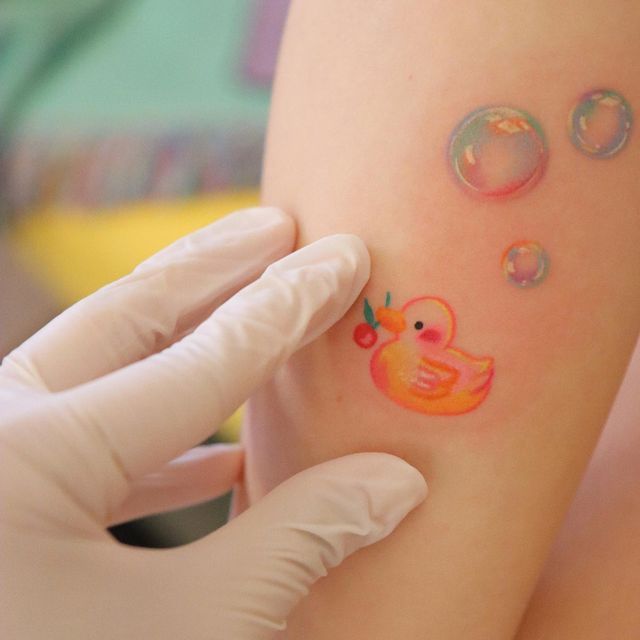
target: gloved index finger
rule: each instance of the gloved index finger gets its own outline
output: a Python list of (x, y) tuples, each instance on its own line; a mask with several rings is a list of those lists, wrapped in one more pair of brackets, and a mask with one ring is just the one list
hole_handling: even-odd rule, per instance
[(288, 253), (293, 248), (295, 229), (292, 219), (272, 206), (239, 211), (184, 237), (143, 262), (129, 275), (105, 287), (68, 309), (6, 358), (0, 371), (2, 375), (53, 391), (68, 389), (136, 361), (162, 349), (207, 317), (216, 306), (261, 274), (268, 264)]
[(338, 320), (353, 303), (369, 277), (369, 257), (363, 242), (351, 234), (326, 237), (272, 264), (259, 279), (246, 287), (220, 307), (189, 336), (160, 353), (63, 394), (60, 400), (68, 404), (78, 423), (100, 429), (115, 458), (130, 477), (140, 477), (202, 441), (289, 357), (295, 350), (313, 340)]

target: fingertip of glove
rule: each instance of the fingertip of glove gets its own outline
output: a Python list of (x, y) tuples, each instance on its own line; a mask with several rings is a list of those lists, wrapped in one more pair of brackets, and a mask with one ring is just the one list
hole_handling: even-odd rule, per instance
[(339, 480), (340, 491), (343, 496), (359, 497), (366, 506), (366, 519), (371, 523), (362, 530), (367, 532), (362, 540), (366, 544), (370, 544), (385, 537), (415, 508), (425, 500), (428, 492), (427, 484), (423, 476), (417, 469), (400, 458), (391, 454), (366, 452), (349, 455), (326, 463), (326, 469), (335, 480)]
[(336, 234), (323, 237), (302, 247), (282, 261), (271, 266), (269, 270), (276, 271), (287, 270), (302, 266), (307, 266), (332, 264), (338, 268), (350, 267), (368, 277), (370, 268), (370, 257), (365, 244), (358, 236), (351, 234)]
[(352, 288), (348, 297), (354, 300), (362, 290), (370, 278), (371, 264), (370, 255), (366, 246), (362, 239), (353, 234), (338, 234), (330, 237), (337, 243), (342, 250), (344, 256), (350, 258), (354, 271)]
[(410, 510), (425, 500), (428, 493), (428, 488), (425, 478), (419, 470), (398, 456), (386, 453), (368, 452), (351, 455), (354, 459), (359, 457), (367, 472), (362, 475), (368, 479), (374, 491), (381, 487), (383, 491), (398, 497), (406, 498), (406, 509)]
[(333, 252), (346, 260), (353, 268), (357, 280), (361, 280), (363, 287), (370, 275), (370, 256), (367, 247), (361, 238), (354, 234), (345, 234), (347, 233), (327, 236), (318, 240), (308, 247), (314, 247), (321, 248), (328, 253)]
[(353, 303), (370, 277), (370, 257), (364, 242), (357, 236), (350, 234), (338, 234), (324, 237), (305, 246), (269, 267), (267, 273), (297, 272), (302, 269), (306, 273), (316, 273), (323, 277), (331, 273), (331, 281), (335, 283), (337, 298), (333, 298), (342, 310), (340, 316)]
[(228, 220), (240, 225), (255, 229), (258, 228), (277, 228), (289, 234), (292, 238), (295, 236), (296, 226), (293, 218), (281, 209), (274, 206), (256, 206), (231, 213), (227, 217)]
[(370, 515), (373, 521), (377, 522), (378, 526), (372, 530), (371, 540), (375, 542), (385, 537), (395, 529), (405, 518), (412, 511), (426, 499), (428, 492), (427, 484), (423, 476), (417, 469), (398, 457), (388, 454), (369, 454), (376, 457), (374, 463), (378, 478), (370, 477), (371, 505), (371, 511)]
[(426, 480), (421, 472), (416, 468), (401, 458), (390, 454), (383, 453), (375, 454), (385, 461), (384, 464), (388, 466), (390, 470), (393, 469), (393, 473), (398, 483), (398, 491), (408, 494), (415, 503), (415, 507), (427, 498), (428, 492), (428, 486)]

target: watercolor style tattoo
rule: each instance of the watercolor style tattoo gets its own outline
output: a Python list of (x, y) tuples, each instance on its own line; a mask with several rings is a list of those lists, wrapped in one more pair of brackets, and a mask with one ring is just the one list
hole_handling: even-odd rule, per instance
[(528, 288), (537, 286), (548, 276), (550, 262), (548, 254), (539, 243), (530, 241), (520, 241), (511, 245), (504, 253), (502, 259), (502, 270), (508, 281), (520, 288)]
[(457, 179), (469, 191), (476, 195), (491, 197), (505, 197), (519, 195), (535, 185), (543, 174), (548, 156), (547, 147), (543, 130), (533, 117), (521, 110), (503, 106), (480, 108), (466, 116), (453, 132), (449, 146), (449, 160)]
[(582, 97), (570, 113), (568, 126), (571, 140), (575, 147), (586, 155), (596, 158), (608, 158), (619, 152), (625, 145), (630, 134), (633, 118), (631, 108), (623, 96), (613, 90), (595, 90), (589, 92)]
[(487, 396), (491, 387), (494, 371), (493, 357), (478, 358), (452, 346), (455, 337), (456, 325), (453, 310), (444, 300), (432, 296), (417, 297), (410, 300), (399, 310), (391, 308), (391, 296), (387, 292), (385, 304), (374, 312), (368, 300), (364, 299), (364, 314), (366, 322), (355, 327), (353, 336), (356, 343), (366, 349), (376, 344), (378, 328), (382, 327), (394, 336), (377, 347), (370, 360), (370, 373), (377, 388), (393, 401), (406, 408), (429, 415), (455, 415), (473, 411)]

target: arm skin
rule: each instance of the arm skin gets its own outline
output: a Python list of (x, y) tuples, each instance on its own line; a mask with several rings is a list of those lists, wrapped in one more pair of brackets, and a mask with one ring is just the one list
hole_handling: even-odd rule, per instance
[(636, 638), (640, 629), (640, 492), (638, 486), (640, 463), (640, 344), (638, 344), (599, 443), (548, 560), (517, 636), (518, 640), (537, 640), (544, 638), (599, 640), (606, 638)]
[[(362, 319), (361, 301), (327, 334), (297, 355), (250, 403), (243, 437), (247, 448), (245, 483), (237, 505), (250, 503), (295, 472), (329, 458), (357, 451), (386, 451), (401, 456), (425, 473), (431, 496), (388, 540), (357, 554), (329, 578), (317, 584), (291, 621), (288, 638), (311, 640), (505, 639), (514, 637), (555, 536), (583, 474), (622, 377), (640, 325), (639, 137), (635, 135), (616, 158), (594, 161), (573, 149), (566, 133), (567, 115), (578, 97), (590, 89), (613, 87), (640, 109), (640, 81), (638, 77), (640, 6), (632, 3), (466, 1), (453, 3), (424, 0), (297, 0), (292, 7), (275, 90), (263, 184), (263, 200), (291, 212), (299, 222), (299, 245), (335, 232), (353, 232), (365, 239), (372, 256), (372, 277), (363, 295), (380, 302), (388, 289), (399, 302), (421, 295), (442, 296), (457, 313), (459, 346), (495, 359), (496, 377), (489, 397), (479, 408), (465, 415), (432, 418), (396, 405), (374, 388), (368, 369), (371, 353), (355, 346), (351, 332)], [(547, 134), (551, 158), (545, 176), (530, 192), (502, 203), (476, 200), (457, 186), (445, 161), (449, 133), (472, 109), (491, 104), (516, 105), (535, 115)], [(540, 286), (524, 292), (506, 283), (499, 269), (500, 255), (509, 244), (523, 238), (541, 241), (551, 256), (552, 271)]]

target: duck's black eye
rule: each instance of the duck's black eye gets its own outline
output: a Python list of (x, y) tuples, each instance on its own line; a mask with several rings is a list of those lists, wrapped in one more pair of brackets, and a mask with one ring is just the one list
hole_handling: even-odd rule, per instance
[(424, 326), (424, 324), (422, 321), (418, 321), (414, 324), (414, 328), (417, 330), (421, 330)]

